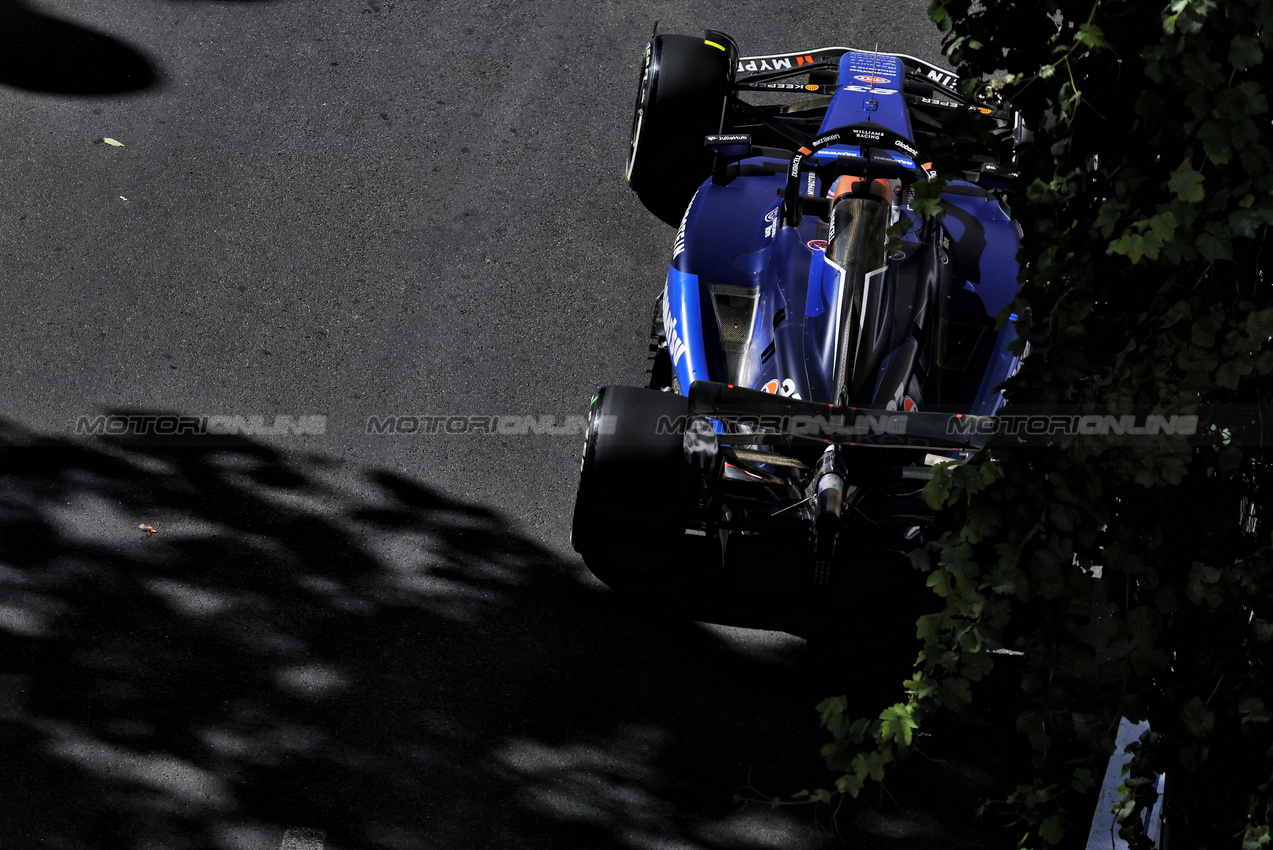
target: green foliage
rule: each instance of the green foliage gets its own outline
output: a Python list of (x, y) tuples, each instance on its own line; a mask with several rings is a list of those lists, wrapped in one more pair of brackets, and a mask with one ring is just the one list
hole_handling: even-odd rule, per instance
[(930, 219), (939, 215), (943, 211), (940, 199), (941, 192), (944, 187), (944, 181), (938, 180), (919, 181), (913, 185), (914, 194), (909, 203), (910, 209), (924, 219)]
[[(1021, 777), (1008, 801), (1029, 825), (1022, 847), (1052, 847), (1090, 815), (1074, 798), (1093, 789), (1119, 717), (1149, 720), (1153, 730), (1136, 743), (1118, 812), (1128, 836), (1136, 830), (1136, 811), (1155, 797), (1150, 771), (1168, 774), (1173, 846), (1273, 848), (1273, 680), (1267, 660), (1273, 647), (1273, 457), (1263, 403), (1273, 396), (1273, 293), (1268, 275), (1273, 203), (1273, 155), (1266, 81), (1273, 42), (1273, 0), (1042, 0), (931, 0), (930, 16), (944, 34), (945, 51), (972, 93), (986, 80), (1020, 112), (1035, 139), (1016, 153), (1013, 216), (1022, 224), (1022, 294), (1008, 309), (1031, 353), (1007, 388), (1011, 403), (1120, 414), (1135, 408), (1201, 416), (1197, 435), (1148, 439), (1066, 438), (1034, 450), (998, 443), (965, 464), (940, 465), (924, 495), (931, 506), (948, 508), (960, 521), (912, 557), (942, 607), (917, 621), (918, 657), (901, 702), (870, 718), (846, 718), (844, 700), (818, 706), (832, 739), (823, 750), (841, 793), (854, 796), (914, 747), (928, 716), (976, 701), (980, 682), (1000, 674), (993, 653), (1008, 646), (1024, 653), (1027, 707), (1016, 720), (1021, 742), (1033, 751), (1036, 775)], [(973, 119), (951, 116), (957, 143), (933, 150), (938, 171), (989, 144)], [(1079, 712), (1096, 720), (1091, 759), (1071, 764)]]

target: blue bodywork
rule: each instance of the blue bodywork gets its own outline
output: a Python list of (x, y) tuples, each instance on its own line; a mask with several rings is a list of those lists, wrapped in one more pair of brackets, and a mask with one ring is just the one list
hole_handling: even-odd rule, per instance
[[(1011, 322), (996, 332), (993, 321), (1016, 294), (1019, 228), (1000, 199), (968, 182), (949, 181), (942, 215), (926, 226), (917, 216), (896, 250), (858, 282), (862, 324), (876, 322), (877, 352), (854, 388), (836, 364), (846, 312), (838, 306), (849, 296), (846, 270), (828, 255), (828, 221), (809, 214), (793, 225), (784, 214), (782, 194), (788, 178), (781, 159), (758, 156), (742, 159), (730, 180), (705, 180), (690, 203), (676, 236), (663, 299), (663, 328), (674, 373), (683, 392), (698, 380), (717, 381), (822, 403), (878, 405), (893, 409), (937, 408), (981, 415), (992, 415), (1004, 401), (998, 387), (1016, 368), (1018, 359), (1008, 348), (1015, 336)], [(894, 56), (849, 50), (839, 62), (837, 86), (820, 131), (871, 123), (913, 140), (910, 111), (903, 94), (903, 62)], [(810, 155), (814, 164), (842, 157), (862, 159), (862, 147), (836, 144)], [(812, 172), (799, 174), (801, 194), (824, 199), (833, 188)], [(887, 154), (908, 170), (920, 165), (895, 149)], [(892, 204), (893, 216), (910, 212), (902, 195)], [(915, 338), (910, 351), (898, 340)]]

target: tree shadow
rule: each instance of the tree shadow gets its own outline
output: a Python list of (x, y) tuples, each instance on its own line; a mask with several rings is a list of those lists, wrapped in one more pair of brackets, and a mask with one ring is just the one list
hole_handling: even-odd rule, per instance
[[(812, 810), (739, 809), (732, 792), (749, 782), (766, 793), (786, 794), (830, 779), (816, 754), (823, 739), (811, 706), (850, 676), (866, 708), (899, 676), (858, 652), (850, 670), (799, 661), (800, 641), (777, 639), (763, 651), (730, 641), (726, 630), (639, 616), (482, 506), (457, 502), (399, 472), (361, 468), (235, 438), (210, 446), (161, 447), (43, 437), (0, 419), (0, 726), (4, 738), (0, 830), (6, 848), (153, 850), (160, 848), (279, 849), (290, 830), (315, 830), (328, 850), (499, 847), (791, 848), (820, 846)], [(948, 800), (932, 800), (932, 772), (916, 785), (893, 788), (899, 800), (864, 804), (845, 821), (857, 847), (979, 847), (962, 822), (947, 830)]]
[(136, 49), (119, 40), (68, 21), (41, 13), (19, 0), (0, 0), (0, 84), (40, 93), (71, 95), (100, 95), (135, 92), (151, 88), (157, 84), (157, 75), (151, 62)]

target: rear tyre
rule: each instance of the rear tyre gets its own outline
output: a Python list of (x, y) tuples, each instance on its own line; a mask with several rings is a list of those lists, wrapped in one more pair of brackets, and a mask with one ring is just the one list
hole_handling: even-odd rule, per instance
[(572, 527), (572, 544), (593, 574), (616, 590), (650, 596), (675, 596), (691, 581), (696, 559), (685, 544), (685, 519), (690, 509), (694, 483), (691, 469), (685, 459), (682, 438), (676, 427), (689, 410), (685, 397), (636, 387), (610, 386), (599, 389), (591, 407)]
[(626, 171), (627, 180), (646, 208), (668, 224), (677, 225), (698, 186), (711, 174), (712, 158), (704, 146), (704, 136), (721, 132), (727, 96), (733, 81), (733, 65), (728, 46), (699, 37), (679, 35), (658, 35), (647, 45), (639, 84)]

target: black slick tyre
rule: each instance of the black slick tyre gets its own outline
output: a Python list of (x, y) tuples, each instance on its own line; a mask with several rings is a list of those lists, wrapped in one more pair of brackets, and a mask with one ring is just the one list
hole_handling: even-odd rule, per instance
[(672, 226), (678, 224), (697, 187), (711, 174), (712, 155), (704, 148), (704, 136), (721, 132), (727, 99), (733, 77), (731, 45), (705, 38), (680, 35), (657, 35), (648, 43), (644, 57), (635, 109), (625, 178), (647, 209)]
[(678, 427), (689, 408), (683, 396), (635, 387), (607, 386), (598, 390), (591, 407), (572, 526), (572, 544), (592, 573), (615, 590), (651, 596), (674, 596), (688, 579), (690, 567), (684, 544), (684, 526), (694, 484)]

